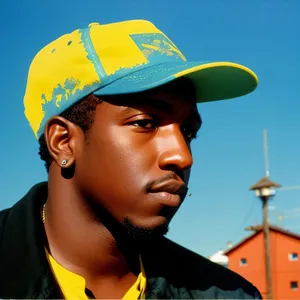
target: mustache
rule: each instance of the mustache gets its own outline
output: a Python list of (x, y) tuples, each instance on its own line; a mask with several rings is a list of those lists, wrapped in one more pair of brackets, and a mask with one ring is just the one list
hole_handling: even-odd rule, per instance
[[(152, 187), (154, 186), (158, 186), (170, 180), (177, 180), (178, 182), (178, 175), (177, 175), (174, 173), (169, 173), (164, 176), (160, 178), (153, 180), (149, 181), (145, 186), (145, 189), (147, 193), (150, 192)], [(179, 192), (182, 198), (183, 200), (188, 192), (188, 187), (185, 183), (180, 189)], [(182, 178), (181, 176), (180, 178)]]

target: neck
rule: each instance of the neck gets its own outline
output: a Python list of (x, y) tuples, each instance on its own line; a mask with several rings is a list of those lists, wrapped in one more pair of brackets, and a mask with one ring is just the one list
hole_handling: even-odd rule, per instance
[[(57, 262), (71, 271), (80, 275), (87, 279), (89, 278), (94, 281), (106, 277), (122, 278), (128, 274), (132, 274), (133, 265), (138, 264), (138, 255), (132, 255), (133, 251), (121, 251), (120, 247), (112, 233), (103, 224), (92, 208), (74, 186), (73, 179), (67, 179), (57, 176), (53, 178), (49, 175), (48, 188), (48, 197), (45, 208), (45, 228), (48, 241), (49, 250), (51, 254)], [(131, 264), (132, 260), (135, 263)]]

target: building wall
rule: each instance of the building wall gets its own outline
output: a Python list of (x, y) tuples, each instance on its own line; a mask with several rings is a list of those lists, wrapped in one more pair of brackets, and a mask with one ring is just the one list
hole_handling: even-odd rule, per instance
[[(273, 298), (276, 300), (286, 299), (284, 300), (300, 299), (300, 240), (294, 238), (276, 231), (271, 231), (270, 239), (271, 239), (272, 276), (273, 288)], [(267, 299), (265, 277), (265, 262), (263, 233), (261, 232), (228, 254), (229, 261), (228, 267), (245, 278), (258, 288), (264, 299)], [(289, 257), (291, 253), (298, 253), (298, 260), (291, 261)], [(291, 281), (294, 281), (298, 283), (298, 289), (291, 289)], [(244, 257), (247, 261), (247, 265), (241, 265), (240, 261)]]
[[(271, 231), (271, 245), (272, 261), (273, 285), (274, 297), (276, 294), (276, 299), (300, 299), (300, 240), (291, 237), (278, 232)], [(298, 254), (298, 260), (292, 262), (289, 258), (289, 254), (296, 253)], [(298, 282), (298, 290), (291, 289), (291, 281), (295, 281)]]
[[(243, 244), (239, 247), (228, 254), (229, 261), (228, 264), (228, 268), (239, 274), (245, 278), (249, 281), (255, 286), (256, 286), (263, 296), (266, 294), (265, 273), (264, 255), (263, 240), (263, 234), (259, 234), (255, 236), (249, 241)], [(247, 258), (247, 265), (241, 265), (239, 261), (243, 258)]]

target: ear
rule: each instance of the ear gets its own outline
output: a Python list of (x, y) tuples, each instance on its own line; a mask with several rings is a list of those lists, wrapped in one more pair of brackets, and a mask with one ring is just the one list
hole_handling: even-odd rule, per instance
[(51, 156), (58, 166), (64, 168), (70, 168), (75, 162), (76, 144), (77, 146), (83, 134), (82, 130), (77, 126), (64, 118), (59, 116), (55, 116), (48, 121), (45, 129), (44, 134), (48, 149)]

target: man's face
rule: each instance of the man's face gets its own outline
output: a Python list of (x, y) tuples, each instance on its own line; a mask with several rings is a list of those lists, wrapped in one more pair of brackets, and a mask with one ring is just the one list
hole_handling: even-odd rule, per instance
[(196, 107), (194, 94), (170, 88), (162, 88), (151, 91), (106, 99), (102, 104), (97, 106), (94, 122), (88, 134), (88, 142), (84, 144), (84, 149), (76, 160), (76, 166), (75, 179), (82, 193), (96, 204), (101, 206), (116, 220), (129, 228), (135, 228), (135, 234), (154, 231), (160, 229), (162, 233), (166, 232), (169, 222), (183, 201), (186, 194), (190, 171), (193, 162), (190, 144), (200, 127), (201, 120)]

